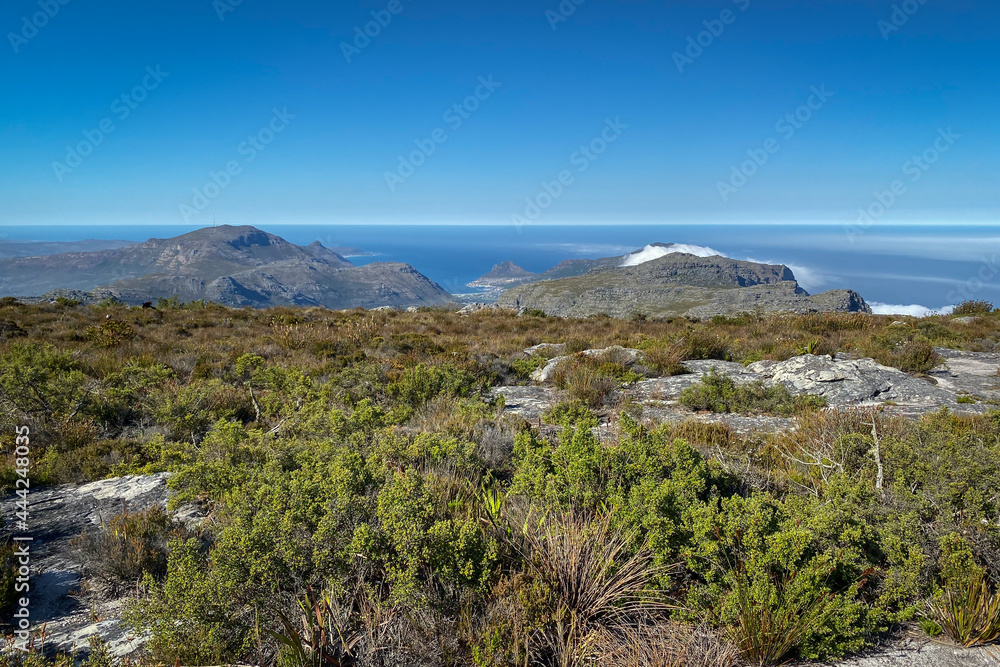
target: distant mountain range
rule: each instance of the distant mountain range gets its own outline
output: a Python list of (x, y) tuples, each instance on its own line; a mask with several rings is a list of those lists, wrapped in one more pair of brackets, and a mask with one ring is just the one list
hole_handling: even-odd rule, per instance
[[(132, 305), (176, 296), (182, 302), (204, 300), (237, 307), (320, 306), (335, 309), (445, 305), (460, 300), (405, 263), (378, 263), (356, 266), (339, 253), (316, 242), (302, 247), (251, 226), (221, 226), (200, 229), (180, 236), (118, 246), (123, 242), (36, 243), (34, 256), (0, 256), (0, 295), (49, 300), (62, 296), (92, 303), (113, 299)], [(539, 274), (505, 261), (469, 285), (488, 289), (499, 305), (522, 310), (537, 309), (551, 315), (581, 317), (604, 313), (615, 317), (687, 315), (701, 317), (753, 310), (807, 312), (848, 311), (871, 312), (863, 297), (851, 290), (837, 290), (811, 295), (799, 286), (789, 267), (731, 259), (701, 246), (655, 243), (622, 256), (566, 260)], [(89, 251), (80, 250), (99, 243), (113, 246)], [(73, 252), (42, 253), (72, 247)]]
[(133, 244), (135, 242), (120, 240), (91, 240), (76, 241), (22, 241), (0, 240), (0, 258), (37, 256), (71, 252), (88, 252), (120, 248)]
[(427, 305), (447, 303), (453, 299), (444, 289), (405, 263), (375, 263), (358, 267), (318, 242), (302, 247), (250, 226), (222, 226), (205, 228), (168, 239), (151, 239), (146, 242), (89, 252), (69, 252), (43, 256), (0, 258), (0, 294), (25, 297), (43, 295), (57, 289), (60, 294), (90, 302), (113, 298), (131, 304), (176, 296), (182, 301), (206, 300), (232, 306), (312, 305), (333, 308)]
[(627, 317), (639, 314), (654, 317), (685, 315), (700, 317), (755, 310), (800, 312), (872, 312), (859, 293), (849, 290), (833, 290), (812, 296), (799, 286), (791, 270), (787, 266), (735, 260), (717, 254), (709, 248), (672, 244), (655, 243), (622, 256), (588, 260), (568, 260), (504, 292), (498, 299), (499, 305), (519, 309), (541, 310), (550, 315), (584, 317), (602, 313), (616, 317)]

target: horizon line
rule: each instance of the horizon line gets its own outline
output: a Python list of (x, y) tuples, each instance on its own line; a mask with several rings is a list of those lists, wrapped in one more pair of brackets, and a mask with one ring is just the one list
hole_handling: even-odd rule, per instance
[[(271, 226), (401, 226), (424, 227), (434, 226), (465, 227), (581, 227), (676, 226), (783, 226), (848, 227), (856, 223), (840, 221), (810, 221), (806, 222), (784, 221), (760, 222), (707, 221), (689, 222), (666, 221), (662, 222), (546, 222), (517, 225), (507, 222), (294, 222), (270, 222), (207, 224), (142, 222), (138, 223), (58, 223), (50, 222), (25, 224), (21, 223), (0, 223), (0, 229), (34, 227), (185, 227), (206, 228), (226, 226), (248, 226), (252, 227)], [(954, 221), (950, 222), (914, 221), (887, 221), (874, 223), (868, 229), (880, 227), (977, 227), (1000, 226), (1000, 221)]]

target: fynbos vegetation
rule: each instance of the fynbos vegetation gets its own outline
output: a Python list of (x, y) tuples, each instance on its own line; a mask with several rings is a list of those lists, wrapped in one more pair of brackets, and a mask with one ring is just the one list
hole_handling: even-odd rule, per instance
[[(37, 484), (80, 482), (128, 474), (171, 473), (169, 510), (107, 517), (104, 532), (81, 536), (74, 545), (94, 592), (125, 596), (124, 617), (136, 636), (148, 637), (140, 664), (336, 666), (443, 665), (485, 667), (779, 664), (792, 659), (836, 658), (871, 646), (903, 627), (924, 628), (965, 646), (996, 639), (1000, 552), (1000, 412), (964, 417), (941, 411), (913, 421), (870, 410), (822, 411), (822, 401), (710, 376), (682, 399), (697, 409), (790, 415), (797, 428), (781, 434), (737, 434), (722, 424), (644, 422), (615, 400), (617, 389), (648, 374), (675, 374), (688, 359), (781, 360), (802, 353), (850, 352), (924, 372), (934, 363), (933, 344), (984, 352), (998, 349), (1000, 314), (983, 314), (970, 323), (939, 317), (904, 322), (860, 313), (626, 321), (603, 318), (564, 320), (487, 310), (468, 315), (436, 310), (407, 313), (310, 309), (234, 310), (206, 304), (161, 304), (160, 309), (59, 304), (26, 306), (9, 301), (0, 305), (0, 339), (0, 399), (5, 453), (10, 451), (14, 423), (30, 425), (38, 451), (33, 474)], [(541, 362), (521, 351), (541, 342), (566, 342), (565, 354), (617, 345), (651, 351), (644, 368), (614, 356), (571, 359), (556, 381), (569, 395), (537, 424), (506, 414), (492, 387), (525, 382)], [(168, 512), (196, 500), (210, 515), (197, 528), (174, 523)], [(0, 550), (2, 602), (15, 561)], [(611, 413), (616, 437), (599, 439), (593, 427)], [(15, 462), (7, 459), (0, 480), (11, 491)], [(92, 660), (111, 660), (99, 646)]]

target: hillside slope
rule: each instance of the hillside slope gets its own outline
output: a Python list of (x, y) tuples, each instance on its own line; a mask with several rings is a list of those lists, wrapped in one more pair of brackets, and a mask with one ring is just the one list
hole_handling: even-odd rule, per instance
[(615, 317), (626, 317), (638, 314), (656, 317), (682, 315), (702, 317), (753, 310), (798, 312), (871, 312), (859, 293), (848, 290), (835, 290), (812, 296), (800, 287), (788, 267), (735, 260), (719, 256), (702, 257), (685, 253), (673, 253), (633, 266), (623, 266), (609, 262), (599, 264), (584, 274), (521, 285), (505, 292), (498, 301), (499, 305), (520, 309), (537, 309), (551, 315), (582, 317), (603, 313)]
[(76, 290), (73, 296), (90, 302), (112, 297), (130, 304), (177, 296), (182, 302), (203, 299), (231, 306), (317, 305), (333, 308), (433, 305), (451, 301), (448, 292), (406, 264), (372, 264), (359, 268), (318, 242), (302, 247), (250, 226), (222, 226), (202, 229), (169, 239), (154, 239), (117, 249), (0, 260), (0, 295), (37, 296), (56, 290)]

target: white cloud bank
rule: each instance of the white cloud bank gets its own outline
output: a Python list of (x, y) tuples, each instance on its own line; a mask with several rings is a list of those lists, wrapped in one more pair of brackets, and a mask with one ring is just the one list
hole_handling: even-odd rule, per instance
[(727, 257), (724, 254), (709, 247), (685, 244), (670, 244), (666, 246), (648, 245), (638, 251), (627, 255), (620, 266), (624, 267), (635, 266), (654, 260), (669, 254), (682, 253), (691, 254), (700, 257), (720, 256)]
[[(624, 267), (636, 266), (657, 259), (666, 255), (677, 253), (686, 253), (701, 257), (719, 256), (726, 257), (730, 256), (709, 247), (687, 244), (668, 244), (666, 245), (648, 245), (636, 252), (627, 255), (619, 266)], [(805, 289), (809, 291), (819, 287), (828, 281), (827, 276), (803, 266), (785, 264), (792, 270), (798, 283)], [(745, 261), (768, 264), (774, 264), (774, 262), (765, 260), (759, 260), (747, 257)]]
[(868, 302), (874, 314), (885, 315), (899, 315), (917, 317), (925, 317), (933, 315), (943, 315), (950, 314), (956, 306), (950, 305), (937, 309), (933, 309), (920, 305), (915, 304), (909, 305), (889, 304), (877, 302)]

